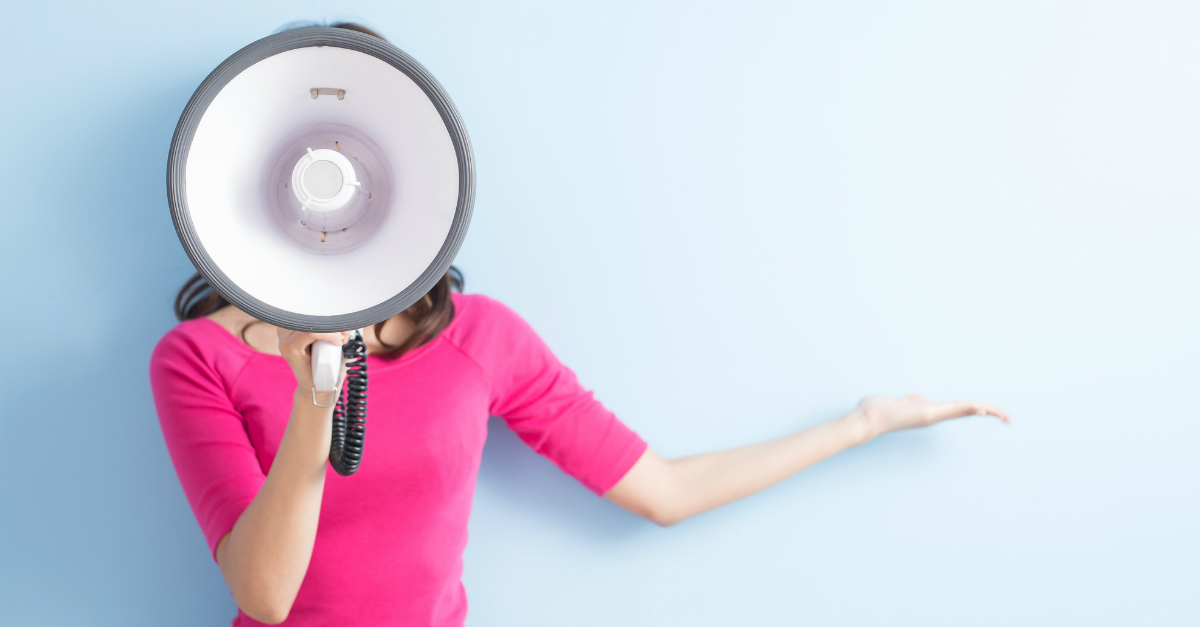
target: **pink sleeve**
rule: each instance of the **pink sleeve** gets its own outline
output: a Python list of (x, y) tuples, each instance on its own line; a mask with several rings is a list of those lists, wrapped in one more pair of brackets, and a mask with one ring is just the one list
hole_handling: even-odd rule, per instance
[(266, 479), (256, 453), (249, 440), (243, 419), (231, 401), (227, 381), (218, 370), (217, 364), (225, 361), (203, 337), (183, 330), (185, 323), (168, 334), (160, 341), (151, 358), (150, 379), (158, 415), (165, 441), (186, 496), (214, 556), (218, 544), (253, 500)]
[(603, 495), (623, 477), (648, 447), (646, 443), (597, 400), (578, 381), (574, 373), (560, 362), (531, 327), (513, 311), (499, 302), (480, 296), (463, 297), (474, 311), (463, 312), (477, 321), (472, 324), (477, 335), (468, 351), (487, 373), (491, 384), (491, 414), (501, 417), (522, 440), (596, 494)]

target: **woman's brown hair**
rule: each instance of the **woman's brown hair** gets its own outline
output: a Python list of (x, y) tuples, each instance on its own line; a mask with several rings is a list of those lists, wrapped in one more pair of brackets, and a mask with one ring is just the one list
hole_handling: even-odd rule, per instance
[[(398, 356), (435, 338), (453, 319), (455, 311), (451, 295), (452, 291), (462, 291), (464, 283), (462, 273), (452, 265), (447, 272), (422, 299), (402, 312), (415, 326), (414, 332), (404, 343), (394, 346), (383, 344), (390, 354)], [(177, 318), (182, 321), (206, 316), (230, 304), (210, 286), (201, 274), (196, 273), (181, 288), (175, 300), (174, 310)], [(351, 30), (387, 40), (372, 30), (356, 23), (342, 22), (331, 26)], [(375, 334), (382, 344), (381, 332), (386, 321), (374, 325)], [(244, 327), (240, 333), (242, 340), (246, 342)]]

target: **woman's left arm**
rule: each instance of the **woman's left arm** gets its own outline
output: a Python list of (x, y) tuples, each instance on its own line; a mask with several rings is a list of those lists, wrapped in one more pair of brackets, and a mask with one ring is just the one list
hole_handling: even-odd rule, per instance
[(997, 407), (973, 402), (933, 403), (915, 395), (899, 399), (877, 396), (864, 398), (852, 412), (832, 421), (770, 441), (731, 450), (666, 460), (648, 449), (623, 478), (604, 496), (620, 506), (663, 526), (669, 526), (690, 517), (761, 491), (839, 452), (864, 443), (886, 432), (929, 426), (945, 420), (974, 415), (991, 414), (1008, 423), (1009, 416)]

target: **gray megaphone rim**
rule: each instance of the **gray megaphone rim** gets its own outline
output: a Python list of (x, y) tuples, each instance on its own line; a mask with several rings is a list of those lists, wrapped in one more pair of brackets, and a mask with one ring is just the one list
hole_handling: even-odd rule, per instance
[[(425, 295), (448, 270), (465, 237), (473, 209), (475, 179), (473, 155), (468, 135), (457, 110), (443, 88), (423, 66), (406, 53), (381, 39), (346, 29), (329, 27), (308, 27), (271, 35), (242, 48), (215, 68), (196, 90), (182, 113), (172, 140), (167, 167), (168, 198), (174, 226), (189, 258), (214, 289), (230, 303), (258, 319), (288, 329), (313, 332), (336, 332), (366, 327), (383, 321), (405, 310)], [(274, 307), (250, 295), (232, 282), (211, 259), (194, 230), (187, 202), (185, 173), (191, 142), (205, 112), (218, 93), (238, 74), (258, 62), (285, 51), (313, 46), (333, 46), (368, 54), (381, 60), (404, 73), (418, 85), (434, 105), (445, 124), (455, 150), (459, 174), (458, 201), (453, 221), (443, 245), (431, 263), (411, 285), (383, 303), (352, 313), (329, 316), (304, 315)]]

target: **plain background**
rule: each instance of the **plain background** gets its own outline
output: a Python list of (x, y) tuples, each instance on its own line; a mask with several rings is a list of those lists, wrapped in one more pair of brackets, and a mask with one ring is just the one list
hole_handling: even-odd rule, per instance
[(192, 270), (171, 227), (163, 183), (167, 152), (177, 117), (203, 76), (235, 50), (293, 20), (363, 19), (431, 69), (456, 101), (471, 135), (479, 171), (474, 222), (458, 260), (470, 292), (488, 293), (520, 311), (601, 399), (665, 455), (683, 455), (749, 443), (834, 418), (868, 392), (985, 400), (1010, 410), (1012, 427), (984, 417), (881, 438), (753, 498), (667, 529), (655, 527), (588, 493), (494, 422), (484, 457), (465, 561), (471, 625), (1192, 625), (1200, 623), (1200, 504), (1196, 383), (1200, 375), (1200, 91), (1200, 13), (1193, 2), (869, 3), (591, 3), (221, 2), (4, 3), (0, 116), (2, 358), (0, 365), (0, 622), (6, 625), (225, 625), (235, 610), (174, 476), (154, 414), (146, 373), (151, 347), (173, 323), (170, 300)]

